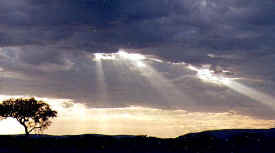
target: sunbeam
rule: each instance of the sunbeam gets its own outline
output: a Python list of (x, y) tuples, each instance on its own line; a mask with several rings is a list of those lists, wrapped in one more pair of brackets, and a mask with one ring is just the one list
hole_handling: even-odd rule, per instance
[(103, 67), (103, 63), (100, 58), (98, 58), (99, 60), (100, 61), (96, 62), (96, 79), (97, 87), (96, 89), (98, 90), (98, 94), (97, 95), (101, 96), (97, 98), (100, 99), (98, 100), (105, 102), (105, 103), (108, 102), (107, 87), (106, 83), (105, 82), (105, 77)]
[(232, 80), (229, 84), (229, 82), (225, 84), (225, 85), (233, 90), (250, 98), (257, 101), (270, 107), (274, 110), (275, 110), (275, 104), (271, 102), (274, 102), (274, 97), (272, 97), (268, 95), (256, 90), (245, 86), (237, 82)]
[(270, 106), (274, 111), (275, 109), (275, 104), (273, 103), (272, 102), (274, 98), (268, 95), (254, 89), (248, 87), (239, 83), (236, 81), (233, 80), (236, 78), (228, 78), (224, 75), (220, 74), (215, 74), (215, 72), (214, 71), (207, 68), (198, 68), (194, 66), (190, 65), (188, 65), (188, 67), (189, 69), (197, 72), (197, 77), (203, 81), (205, 82), (212, 83), (220, 85), (225, 86), (237, 92), (265, 105)]
[[(185, 94), (176, 87), (173, 83), (173, 82), (166, 78), (159, 72), (152, 67), (147, 61), (152, 61), (157, 63), (161, 63), (162, 61), (155, 58), (150, 58), (152, 57), (147, 58), (146, 55), (144, 55), (136, 53), (129, 53), (123, 50), (120, 50), (116, 53), (112, 53), (108, 54), (102, 53), (98, 53), (94, 54), (94, 59), (98, 64), (98, 65), (103, 62), (102, 61), (112, 60), (112, 64), (116, 66), (119, 73), (123, 73), (123, 77), (124, 81), (122, 83), (128, 80), (129, 79), (134, 80), (132, 79), (137, 79), (135, 82), (138, 82), (138, 79), (141, 79), (136, 76), (140, 76), (144, 78), (141, 80), (145, 80), (159, 95), (163, 97), (163, 101), (165, 106), (168, 107), (171, 105), (182, 103), (191, 102), (192, 100), (189, 96)], [(132, 76), (131, 79), (127, 77)], [(102, 73), (101, 71), (101, 75), (103, 75)]]
[(174, 104), (181, 103), (187, 103), (185, 104), (192, 102), (192, 99), (187, 95), (181, 91), (174, 85), (172, 81), (166, 78), (159, 72), (154, 69), (151, 65), (147, 64), (146, 67), (141, 67), (143, 68), (138, 67), (139, 74), (146, 78), (146, 79), (156, 91), (158, 91), (160, 95), (164, 97), (167, 102), (167, 106), (169, 107), (169, 103), (172, 102), (174, 102)]
[[(99, 79), (98, 81), (103, 94), (103, 98), (102, 99), (106, 100), (107, 95), (106, 90), (106, 85), (104, 79), (104, 74), (102, 64), (103, 61), (112, 60), (112, 62), (118, 69), (119, 73), (124, 72), (123, 79), (124, 77), (124, 81), (129, 80), (138, 79), (137, 75), (143, 77), (146, 82), (163, 98), (162, 105), (168, 107), (171, 105), (176, 108), (175, 104), (184, 103), (187, 108), (189, 103), (193, 101), (191, 97), (185, 94), (180, 90), (174, 84), (161, 73), (156, 70), (148, 61), (155, 61), (145, 55), (140, 54), (136, 53), (129, 53), (123, 50), (120, 50), (116, 53), (98, 53), (94, 54), (94, 59), (97, 63), (97, 74)], [(184, 66), (189, 69), (196, 72), (196, 77), (203, 82), (210, 84), (227, 87), (241, 94), (265, 105), (270, 106), (275, 111), (275, 104), (272, 103), (273, 99), (272, 97), (265, 94), (256, 90), (243, 85), (235, 80), (241, 78), (232, 78), (234, 75), (234, 73), (220, 69), (218, 70), (215, 69), (213, 70), (210, 65), (196, 66), (189, 64), (184, 63), (183, 67)], [(137, 83), (139, 81), (133, 81)]]

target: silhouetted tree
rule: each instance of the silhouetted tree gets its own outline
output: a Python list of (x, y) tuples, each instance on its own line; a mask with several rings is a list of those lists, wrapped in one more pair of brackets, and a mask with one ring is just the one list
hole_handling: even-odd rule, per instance
[(39, 101), (34, 98), (18, 98), (16, 99), (12, 99), (4, 100), (0, 105), (0, 116), (3, 119), (10, 117), (14, 118), (23, 126), (25, 130), (25, 134), (28, 135), (35, 130), (41, 131), (47, 128), (51, 123), (50, 118), (53, 118), (57, 116), (57, 112), (51, 109), (49, 105), (49, 104), (46, 103), (42, 101)]

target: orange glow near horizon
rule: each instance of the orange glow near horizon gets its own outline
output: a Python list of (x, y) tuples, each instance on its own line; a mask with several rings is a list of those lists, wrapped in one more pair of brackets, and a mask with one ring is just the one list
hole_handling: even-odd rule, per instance
[[(242, 115), (235, 112), (212, 113), (200, 112), (190, 112), (183, 110), (169, 110), (152, 108), (135, 106), (131, 106), (123, 108), (88, 108), (85, 104), (75, 103), (69, 99), (62, 99), (38, 98), (37, 99), (42, 100), (50, 104), (52, 108), (58, 111), (58, 117), (54, 119), (52, 124), (48, 129), (44, 131), (45, 134), (60, 135), (95, 134), (93, 133), (102, 134), (117, 135), (121, 134), (130, 135), (147, 135), (165, 138), (170, 137), (176, 137), (191, 132), (197, 132), (206, 130), (225, 129), (229, 129), (234, 128), (238, 129), (243, 128), (269, 128), (274, 127), (275, 120), (264, 120)], [(0, 121), (0, 134), (23, 134), (23, 129), (14, 119), (9, 119)], [(7, 98), (10, 96), (0, 96), (0, 101)], [(12, 96), (16, 98), (21, 96)]]

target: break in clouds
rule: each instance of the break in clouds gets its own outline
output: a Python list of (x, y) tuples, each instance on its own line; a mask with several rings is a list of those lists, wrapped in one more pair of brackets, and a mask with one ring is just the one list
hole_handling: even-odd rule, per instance
[[(273, 90), (275, 85), (274, 60), (275, 56), (273, 52), (274, 44), (274, 1), (270, 0), (233, 0), (229, 1), (221, 0), (143, 0), (136, 1), (122, 0), (49, 0), (45, 1), (25, 0), (1, 0), (0, 5), (0, 93), (6, 95), (27, 95), (44, 97), (67, 98), (85, 104), (90, 107), (115, 107), (142, 106), (165, 109), (182, 109), (194, 112), (208, 112), (213, 113), (233, 111), (262, 118), (271, 118), (275, 117), (273, 102), (265, 100), (275, 95)], [(236, 82), (240, 83), (243, 90), (249, 89), (250, 95), (245, 95), (239, 89), (235, 90), (227, 86), (206, 82), (198, 78), (196, 71), (188, 69), (188, 64), (198, 67), (208, 66), (212, 68), (218, 67), (225, 71), (229, 71), (233, 73), (231, 77), (237, 78)], [(116, 53), (122, 49), (156, 59), (142, 61), (148, 66), (143, 68), (137, 67), (130, 62), (123, 60), (119, 61), (107, 60), (99, 62), (95, 60), (94, 53)], [(260, 93), (258, 97), (255, 93)]]

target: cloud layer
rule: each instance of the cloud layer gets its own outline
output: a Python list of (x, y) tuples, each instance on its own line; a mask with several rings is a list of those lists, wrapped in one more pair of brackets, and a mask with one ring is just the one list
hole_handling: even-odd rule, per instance
[[(275, 84), (274, 60), (275, 56), (273, 52), (274, 44), (274, 4), (274, 0), (233, 0), (229, 1), (221, 0), (141, 0), (137, 1), (121, 0), (44, 0), (40, 1), (30, 0), (16, 0), (12, 1), (2, 0), (0, 4), (0, 91), (4, 94), (21, 94), (54, 97), (71, 98), (77, 101), (84, 102), (93, 107), (119, 107), (133, 105), (149, 106), (169, 109), (182, 108), (194, 111), (213, 112), (221, 112), (233, 109), (243, 113), (260, 117), (271, 117), (275, 114), (267, 106), (263, 106), (248, 98), (227, 88), (215, 86), (203, 83), (195, 77), (195, 73), (169, 63), (150, 63), (155, 75), (149, 80), (131, 67), (124, 63), (116, 64), (110, 61), (104, 62), (103, 67), (104, 76), (98, 80), (98, 68), (96, 63), (90, 59), (91, 53), (102, 52), (108, 53), (117, 52), (120, 48), (131, 49), (130, 51), (153, 55), (165, 61), (176, 62), (184, 62), (196, 65), (210, 64), (229, 70), (246, 79), (240, 81), (247, 86), (265, 93), (275, 96), (273, 91)], [(104, 89), (99, 88), (99, 80), (103, 80), (106, 84), (107, 96), (102, 94)], [(175, 85), (178, 91), (170, 90), (171, 84), (167, 87), (162, 85), (171, 83)], [(193, 100), (188, 99), (177, 92), (183, 92)], [(155, 80), (162, 82), (161, 86)]]

